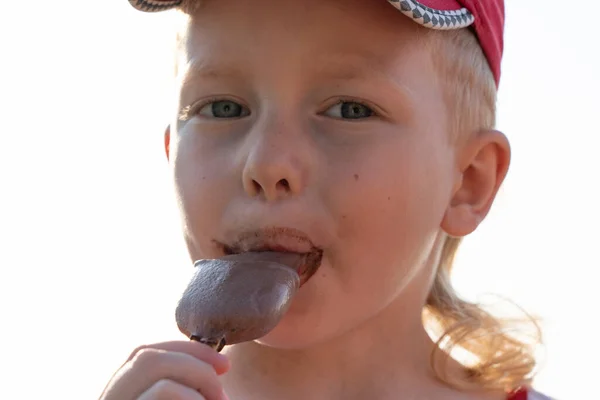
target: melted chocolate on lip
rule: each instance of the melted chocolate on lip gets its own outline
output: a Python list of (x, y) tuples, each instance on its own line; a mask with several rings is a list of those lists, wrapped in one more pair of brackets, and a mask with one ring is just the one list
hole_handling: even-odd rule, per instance
[(300, 286), (306, 283), (316, 272), (320, 266), (322, 260), (323, 252), (321, 251), (317, 251), (315, 252), (307, 253), (303, 264), (298, 272), (300, 276), (301, 280)]

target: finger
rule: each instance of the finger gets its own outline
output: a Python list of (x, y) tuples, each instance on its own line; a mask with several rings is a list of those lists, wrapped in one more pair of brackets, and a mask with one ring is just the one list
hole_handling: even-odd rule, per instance
[(132, 359), (125, 364), (112, 384), (106, 398), (111, 399), (131, 399), (136, 398), (157, 382), (166, 379), (171, 380), (190, 388), (198, 391), (208, 400), (221, 400), (223, 392), (222, 386), (213, 367), (206, 363), (188, 354), (147, 348), (139, 351)]
[(186, 353), (200, 360), (212, 365), (218, 375), (223, 374), (229, 370), (230, 366), (229, 359), (224, 355), (217, 352), (213, 349), (206, 345), (195, 341), (172, 341), (140, 346), (133, 351), (127, 360), (127, 362), (132, 360), (136, 355), (139, 352), (145, 349), (151, 349), (162, 350), (170, 352)]
[(140, 396), (137, 400), (206, 400), (201, 394), (185, 386), (171, 380), (166, 379), (157, 382)]

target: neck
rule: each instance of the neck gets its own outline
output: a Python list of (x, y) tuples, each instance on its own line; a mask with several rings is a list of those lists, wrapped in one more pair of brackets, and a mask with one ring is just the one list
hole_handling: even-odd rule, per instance
[(228, 352), (232, 362), (232, 369), (224, 379), (224, 384), (233, 399), (248, 400), (256, 398), (283, 398), (291, 400), (311, 398), (334, 399), (397, 398), (400, 389), (404, 398), (422, 397), (424, 387), (440, 386), (430, 368), (430, 356), (434, 345), (423, 328), (421, 312), (404, 300), (404, 295), (399, 298), (378, 315), (350, 332), (323, 343), (299, 350), (284, 350), (272, 348), (255, 343), (249, 343), (233, 346)]

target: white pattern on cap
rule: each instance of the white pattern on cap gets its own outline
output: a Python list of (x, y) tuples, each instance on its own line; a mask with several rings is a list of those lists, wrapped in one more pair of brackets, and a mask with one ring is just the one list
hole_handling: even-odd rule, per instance
[(142, 11), (151, 12), (155, 12), (162, 11), (180, 6), (183, 2), (183, 0), (170, 0), (166, 1), (154, 0), (129, 0), (130, 4), (135, 8)]
[(443, 30), (448, 30), (461, 29), (469, 26), (473, 23), (475, 19), (471, 12), (465, 8), (457, 10), (437, 10), (426, 6), (415, 0), (386, 0), (393, 6), (405, 15), (409, 17), (419, 24), (432, 29)]

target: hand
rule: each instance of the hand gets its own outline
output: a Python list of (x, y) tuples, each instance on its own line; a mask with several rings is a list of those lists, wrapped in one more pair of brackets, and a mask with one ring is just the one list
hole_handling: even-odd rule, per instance
[(136, 349), (111, 379), (101, 395), (100, 400), (158, 400), (162, 399), (183, 400), (227, 400), (218, 376), (229, 370), (229, 362), (227, 358), (204, 344), (191, 341), (174, 341), (142, 346)]

